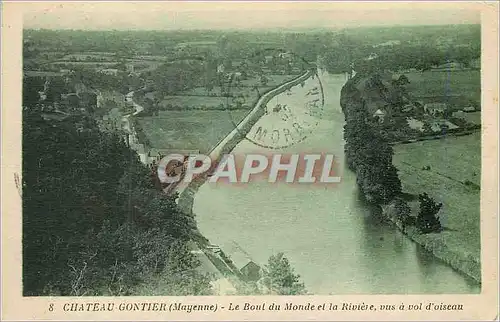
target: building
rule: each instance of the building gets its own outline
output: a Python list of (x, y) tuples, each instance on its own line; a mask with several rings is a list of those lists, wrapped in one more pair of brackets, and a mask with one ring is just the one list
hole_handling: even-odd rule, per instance
[(98, 71), (101, 73), (107, 75), (117, 76), (118, 74), (118, 69), (102, 69)]
[(247, 281), (258, 281), (261, 277), (261, 267), (250, 258), (249, 254), (248, 254), (236, 244), (224, 248), (224, 252), (230, 259), (234, 266), (238, 271), (239, 274), (241, 274), (242, 278)]
[(366, 61), (368, 61), (378, 58), (378, 55), (376, 53), (372, 53), (367, 57), (363, 59)]
[(177, 150), (169, 149), (155, 148), (151, 148), (147, 154), (147, 160), (148, 164), (155, 162), (159, 163), (158, 162), (164, 157), (168, 155), (174, 154), (178, 154), (182, 155), (186, 157), (190, 155), (195, 155), (200, 154), (200, 150)]
[(225, 70), (225, 68), (224, 64), (219, 64), (217, 67), (217, 73), (219, 74), (223, 74)]
[(453, 130), (458, 128), (458, 126), (453, 123), (452, 123), (447, 120), (434, 120), (429, 123), (432, 132), (441, 132), (445, 130)]
[(386, 115), (386, 112), (380, 109), (377, 109), (373, 115), (374, 118), (378, 118), (378, 122), (381, 123), (383, 123)]
[(444, 103), (428, 103), (424, 105), (424, 112), (431, 115), (435, 116), (439, 115), (443, 115), (447, 108), (447, 105)]
[(464, 119), (464, 121), (467, 117), (466, 118), (466, 113), (464, 111), (460, 110), (461, 111), (457, 111), (452, 113), (452, 117), (458, 118), (460, 119)]
[(467, 106), (462, 109), (465, 112), (475, 112), (476, 110), (477, 109), (473, 106)]

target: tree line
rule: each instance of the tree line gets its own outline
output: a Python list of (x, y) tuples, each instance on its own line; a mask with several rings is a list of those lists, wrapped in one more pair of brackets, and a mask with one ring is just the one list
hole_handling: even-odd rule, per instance
[(402, 189), (401, 182), (398, 176), (397, 169), (392, 163), (392, 159), (394, 152), (385, 133), (382, 128), (368, 112), (367, 103), (360, 90), (355, 87), (361, 80), (367, 80), (364, 91), (378, 92), (382, 98), (385, 87), (381, 82), (379, 76), (375, 74), (363, 75), (359, 73), (344, 85), (341, 91), (341, 107), (345, 116), (344, 136), (346, 141), (344, 148), (346, 161), (348, 168), (356, 173), (357, 184), (363, 196), (370, 202), (378, 205), (395, 202), (398, 219), (404, 226), (413, 225), (422, 233), (439, 232), (443, 229), (437, 214), (443, 205), (437, 203), (425, 193), (419, 194), (420, 209), (416, 219), (412, 217), (408, 204), (402, 198)]
[(23, 116), (23, 295), (126, 295), (135, 294), (137, 288), (153, 280), (161, 280), (164, 287), (159, 291), (163, 295), (202, 295), (211, 293), (209, 277), (196, 271), (199, 263), (191, 253), (188, 242), (198, 236), (195, 219), (181, 211), (175, 202), (175, 196), (167, 196), (155, 186), (151, 171), (139, 161), (137, 154), (129, 149), (119, 134), (101, 132), (92, 118), (84, 116), (74, 117), (58, 122), (44, 120), (36, 110), (26, 109)]

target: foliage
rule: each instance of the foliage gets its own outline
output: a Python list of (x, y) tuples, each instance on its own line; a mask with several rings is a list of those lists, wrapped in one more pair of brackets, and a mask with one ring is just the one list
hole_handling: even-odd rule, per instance
[[(181, 212), (173, 199), (154, 188), (149, 169), (140, 163), (137, 155), (127, 147), (119, 134), (100, 132), (92, 118), (83, 116), (62, 121), (45, 121), (36, 110), (28, 109), (23, 112), (23, 291), (24, 295), (131, 295), (135, 286), (145, 281), (182, 268), (186, 274), (171, 280), (169, 285), (178, 285), (188, 292), (200, 292), (205, 295), (209, 287), (208, 281), (191, 272), (196, 268), (197, 262), (186, 259), (186, 243), (194, 236), (196, 229), (194, 218)], [(162, 290), (163, 294), (169, 294), (173, 287)]]
[(441, 232), (442, 228), (438, 215), (438, 213), (442, 206), (442, 203), (437, 204), (433, 198), (429, 197), (427, 193), (419, 194), (420, 210), (416, 220), (416, 225), (420, 232), (425, 234), (435, 232)]
[[(346, 119), (346, 124), (344, 128), (346, 161), (349, 168), (356, 172), (358, 186), (368, 200), (377, 203), (389, 201), (401, 192), (401, 183), (397, 174), (397, 170), (392, 164), (393, 150), (381, 132), (380, 127), (369, 120), (369, 115), (365, 106), (365, 102), (356, 88), (352, 87), (352, 82), (345, 85), (342, 91), (342, 98), (341, 103)], [(376, 77), (373, 82), (377, 82)]]
[(401, 223), (403, 227), (404, 232), (406, 228), (409, 224), (410, 225), (414, 224), (414, 217), (411, 217), (411, 209), (406, 201), (400, 198), (395, 198), (394, 202), (394, 206), (396, 215), (396, 219)]
[(306, 292), (304, 284), (299, 280), (300, 276), (294, 273), (294, 270), (291, 266), (288, 260), (283, 253), (279, 253), (270, 257), (264, 271), (263, 281), (265, 286), (269, 289), (272, 294), (283, 295), (298, 295), (305, 294)]

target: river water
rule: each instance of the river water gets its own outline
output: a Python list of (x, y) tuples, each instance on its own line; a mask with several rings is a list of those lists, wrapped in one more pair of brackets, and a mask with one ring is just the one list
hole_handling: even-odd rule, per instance
[[(193, 210), (197, 217), (198, 226), (202, 234), (225, 251), (240, 246), (257, 264), (264, 265), (270, 256), (283, 251), (311, 294), (364, 294), (427, 293), (435, 294), (452, 293), (475, 293), (480, 291), (480, 286), (452, 269), (405, 237), (395, 228), (383, 220), (359, 198), (355, 175), (347, 169), (341, 169), (341, 182), (330, 186), (268, 183), (260, 181), (239, 185), (205, 183), (196, 194)], [(344, 119), (339, 102), (341, 89), (345, 82), (345, 75), (319, 74), (324, 91), (324, 111), (310, 135), (299, 143), (276, 151), (257, 146), (245, 139), (232, 151), (236, 154), (281, 152), (286, 153), (309, 151), (332, 153), (343, 165), (343, 131)], [(253, 128), (264, 125), (270, 121), (263, 117)], [(276, 99), (286, 100), (290, 94), (282, 93)], [(295, 86), (291, 91), (301, 91), (300, 86)]]

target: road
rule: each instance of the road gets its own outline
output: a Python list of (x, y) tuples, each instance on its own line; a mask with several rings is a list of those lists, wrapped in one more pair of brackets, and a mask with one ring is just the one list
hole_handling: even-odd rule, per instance
[[(241, 122), (222, 140), (210, 151), (209, 156), (212, 160), (218, 160), (236, 135), (252, 124), (259, 120), (258, 115), (266, 105), (268, 101), (292, 84), (308, 79), (311, 76), (309, 71), (294, 79), (281, 85), (261, 96), (255, 106)], [(212, 283), (215, 292), (219, 295), (226, 295), (235, 294), (235, 288), (231, 282), (226, 278), (220, 272), (205, 254), (197, 245), (193, 245), (191, 250), (192, 254), (196, 255), (200, 263), (199, 271), (208, 273), (214, 276)], [(129, 115), (123, 117), (123, 128), (128, 133), (131, 146), (139, 143), (134, 131), (130, 127)], [(133, 117), (145, 109), (133, 100), (134, 90), (126, 95), (126, 100), (133, 105), (136, 110), (132, 115)], [(188, 186), (188, 184), (182, 182), (174, 188), (180, 195)]]

